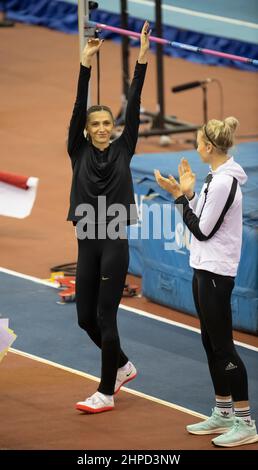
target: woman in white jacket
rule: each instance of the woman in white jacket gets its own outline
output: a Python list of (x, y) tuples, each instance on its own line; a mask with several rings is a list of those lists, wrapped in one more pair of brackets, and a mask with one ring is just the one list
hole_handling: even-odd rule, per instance
[(242, 238), (242, 195), (240, 187), (248, 179), (243, 169), (227, 153), (234, 143), (234, 134), (239, 122), (231, 116), (223, 121), (211, 120), (199, 130), (197, 138), (198, 152), (203, 162), (210, 164), (210, 171), (199, 196), (194, 193), (195, 177), (187, 160), (183, 159), (179, 166), (179, 176), (180, 184), (171, 176), (167, 178), (162, 177), (159, 171), (155, 169), (155, 177), (160, 186), (172, 194), (178, 209), (182, 210), (183, 220), (192, 233), (190, 252), (190, 264), (194, 271), (193, 282), (193, 293), (196, 309), (200, 320), (202, 340), (205, 349), (216, 398), (216, 404), (211, 417), (205, 421), (187, 426), (188, 432), (194, 434), (222, 434), (211, 441), (216, 445), (230, 447), (256, 442), (258, 438), (255, 422), (251, 420), (248, 396), (248, 385), (246, 369), (234, 346), (232, 330), (231, 296), (240, 258)]

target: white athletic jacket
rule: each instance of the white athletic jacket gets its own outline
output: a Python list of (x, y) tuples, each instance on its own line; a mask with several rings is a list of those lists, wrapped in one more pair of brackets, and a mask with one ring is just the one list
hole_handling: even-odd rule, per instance
[[(198, 198), (197, 195), (189, 202), (184, 195), (178, 198), (174, 203), (183, 205), (183, 215), (184, 221), (192, 233), (190, 252), (190, 263), (191, 267), (216, 273), (221, 275), (236, 276), (241, 253), (242, 235), (242, 193), (240, 188), (247, 180), (247, 175), (239, 164), (235, 162), (233, 156), (226, 162), (214, 171), (210, 170), (212, 179), (208, 187), (207, 197), (205, 203), (205, 190), (207, 187), (207, 182), (204, 185)], [(236, 191), (233, 202), (227, 211), (224, 217), (220, 219), (221, 214), (232, 191), (232, 185), (234, 177), (237, 181)], [(219, 219), (222, 223), (215, 233), (211, 234)]]

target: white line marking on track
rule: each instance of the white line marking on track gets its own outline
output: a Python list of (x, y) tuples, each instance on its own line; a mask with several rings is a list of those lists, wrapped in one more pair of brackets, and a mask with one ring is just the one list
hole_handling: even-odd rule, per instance
[[(10, 352), (47, 365), (55, 367), (60, 369), (80, 376), (99, 383), (99, 378), (95, 376), (86, 373), (54, 362), (10, 347)], [(207, 416), (189, 409), (161, 399), (134, 390), (123, 387), (120, 389), (131, 394), (170, 408), (201, 418), (205, 419)], [(200, 334), (200, 330), (197, 328), (164, 318), (148, 312), (121, 304), (120, 303), (119, 308), (148, 318), (192, 331)], [(2, 272), (20, 278), (50, 287), (57, 288), (57, 286), (52, 283), (40, 279), (36, 277), (23, 274), (15, 271), (0, 267), (0, 272)], [(246, 348), (257, 352), (258, 348), (238, 341), (234, 343)]]
[[(10, 347), (9, 351), (14, 354), (45, 364), (62, 370), (85, 378), (99, 383), (99, 378), (95, 376), (86, 373), (69, 367), (64, 366), (60, 364), (19, 350)], [(189, 409), (161, 399), (124, 387), (121, 388), (123, 391), (139, 397), (170, 408), (201, 418), (206, 418), (207, 416)]]
[[(148, 312), (121, 304), (120, 303), (119, 308), (130, 311), (131, 312), (149, 318), (165, 323), (181, 328), (198, 333), (199, 334), (201, 333), (200, 329), (178, 322), (162, 317), (159, 316)], [(244, 348), (252, 350), (256, 352), (258, 352), (258, 348), (254, 346), (238, 341), (234, 340), (235, 344)]]
[[(178, 322), (147, 312), (136, 308), (127, 306), (120, 303), (119, 308), (129, 311), (133, 313), (165, 323), (194, 332), (200, 334), (200, 329)], [(0, 272), (2, 272), (17, 277), (34, 282), (53, 288), (57, 288), (58, 286), (50, 282), (40, 279), (36, 277), (23, 274), (15, 271), (0, 267)], [(258, 348), (254, 346), (236, 340), (233, 342), (237, 345), (253, 351), (258, 352)]]

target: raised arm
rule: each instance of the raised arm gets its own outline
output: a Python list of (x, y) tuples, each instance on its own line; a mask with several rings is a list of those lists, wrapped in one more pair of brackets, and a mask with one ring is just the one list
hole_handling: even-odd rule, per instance
[(147, 55), (149, 47), (149, 36), (151, 31), (149, 29), (149, 23), (145, 20), (141, 33), (141, 44), (138, 59), (135, 67), (134, 76), (129, 90), (127, 107), (126, 111), (125, 122), (125, 126), (121, 137), (125, 139), (128, 148), (132, 156), (135, 150), (136, 145), (138, 136), (138, 132), (140, 120), (140, 107), (141, 93), (144, 81), (147, 65)]
[(94, 39), (89, 39), (83, 51), (78, 82), (76, 99), (69, 128), (68, 141), (68, 152), (71, 158), (75, 158), (76, 152), (80, 147), (84, 139), (84, 134), (83, 134), (85, 127), (88, 93), (88, 87), (90, 76), (92, 58), (100, 48), (104, 40)]

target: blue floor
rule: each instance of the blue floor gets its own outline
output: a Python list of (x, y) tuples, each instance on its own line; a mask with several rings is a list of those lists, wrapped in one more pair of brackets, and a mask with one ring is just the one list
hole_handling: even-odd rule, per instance
[[(131, 387), (142, 392), (208, 415), (213, 402), (213, 393), (205, 356), (201, 345), (200, 334), (120, 309), (119, 314), (119, 326), (122, 345), (125, 351), (135, 363), (139, 371), (138, 379), (133, 381)], [(77, 325), (76, 312), (74, 303), (62, 305), (58, 304), (58, 290), (37, 283), (0, 272), (0, 293), (1, 303), (0, 307), (1, 317), (8, 317), (10, 321), (10, 326), (16, 333), (18, 337), (12, 347), (88, 373), (96, 376), (100, 375), (100, 352)], [(238, 347), (239, 352), (247, 367), (249, 378), (250, 397), (253, 409), (253, 416), (258, 420), (258, 391), (257, 352), (242, 347)]]

